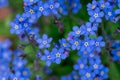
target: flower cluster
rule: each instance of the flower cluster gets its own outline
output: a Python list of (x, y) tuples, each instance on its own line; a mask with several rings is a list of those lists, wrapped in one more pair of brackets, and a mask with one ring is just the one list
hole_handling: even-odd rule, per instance
[(0, 0), (0, 8), (8, 6), (8, 0)]
[[(63, 0), (55, 0), (57, 1), (52, 0), (48, 0), (44, 2), (45, 1), (39, 0), (41, 1), (37, 0), (24, 0), (24, 11), (25, 11), (22, 15), (18, 14), (17, 13), (16, 17), (13, 22), (10, 23), (11, 29), (10, 31), (13, 35), (13, 33), (17, 34), (21, 34), (25, 32), (26, 30), (26, 32), (29, 31), (30, 27), (31, 29), (32, 24), (36, 22), (42, 15), (45, 16), (51, 16), (49, 15), (53, 16), (60, 17), (60, 13), (61, 14), (67, 15), (68, 14), (67, 9), (67, 4), (64, 4), (67, 2)], [(70, 8), (71, 6), (71, 10), (73, 13), (77, 13), (81, 7), (80, 1), (78, 0), (72, 0), (72, 4), (71, 1), (68, 1)]]
[[(98, 36), (96, 33), (98, 29), (99, 25), (102, 21), (102, 19), (105, 15), (106, 20), (110, 20), (111, 21), (116, 22), (116, 17), (120, 14), (120, 10), (118, 9), (113, 10), (116, 6), (120, 7), (120, 3), (119, 0), (117, 1), (110, 0), (104, 1), (106, 0), (101, 0), (97, 1), (93, 0), (93, 2), (87, 5), (88, 15), (90, 15), (89, 22), (87, 22), (79, 27), (78, 26), (74, 26), (72, 31), (69, 32), (67, 38), (64, 38), (60, 39), (58, 43), (54, 43), (51, 46), (52, 40), (52, 38), (47, 38), (49, 37), (45, 34), (44, 33), (42, 37), (39, 36), (39, 31), (37, 28), (33, 28), (31, 27), (33, 23), (35, 23), (42, 15), (45, 16), (55, 16), (60, 17), (60, 14), (67, 15), (68, 13), (67, 7), (66, 3), (68, 2), (68, 5), (70, 9), (73, 13), (77, 13), (80, 8), (81, 8), (81, 3), (80, 5), (79, 0), (67, 0), (69, 1), (63, 0), (49, 0), (45, 1), (33, 0), (24, 0), (24, 8), (25, 12), (21, 15), (18, 14), (13, 22), (10, 23), (11, 27), (11, 33), (14, 33), (18, 35), (20, 39), (26, 42), (28, 42), (28, 41), (38, 47), (38, 53), (36, 54), (37, 58), (43, 61), (45, 61), (47, 66), (49, 66), (53, 63), (60, 64), (62, 59), (63, 60), (65, 59), (69, 56), (70, 52), (71, 51), (76, 50), (79, 57), (77, 64), (74, 65), (74, 69), (70, 76), (68, 77), (65, 76), (60, 79), (64, 80), (69, 79), (69, 80), (73, 79), (72, 80), (76, 79), (77, 80), (96, 80), (96, 79), (100, 80), (107, 79), (108, 77), (107, 72), (108, 74), (108, 68), (107, 68), (101, 63), (100, 56), (101, 48), (105, 46), (105, 43), (102, 36)], [(21, 59), (16, 59), (18, 60), (15, 60), (13, 65), (16, 67), (13, 68), (16, 70), (18, 70), (26, 64), (26, 61), (24, 60), (21, 61)], [(113, 59), (115, 60), (119, 60), (118, 56), (120, 52), (116, 51), (112, 51), (110, 52), (114, 55)], [(20, 61), (23, 64), (14, 65), (16, 64)], [(117, 54), (117, 58), (116, 56), (116, 52), (118, 52)], [(37, 76), (37, 78), (40, 78), (40, 76)]]
[[(25, 66), (27, 62), (27, 61), (21, 56), (25, 54), (21, 51), (19, 50), (14, 51), (14, 53), (11, 49), (10, 51), (11, 42), (9, 40), (5, 40), (5, 41), (0, 42), (0, 54), (1, 52), (0, 57), (0, 80), (19, 80), (17, 79), (22, 80), (29, 80), (30, 74), (30, 69), (26, 67)], [(12, 57), (13, 56), (15, 57)]]
[(90, 22), (100, 22), (98, 23), (102, 22), (102, 19), (105, 15), (105, 19), (108, 20), (112, 21), (113, 22), (117, 22), (116, 19), (119, 14), (120, 14), (120, 10), (119, 9), (115, 9), (115, 8), (117, 5), (117, 3), (119, 7), (119, 0), (118, 1), (116, 0), (115, 1), (111, 0), (106, 1), (104, 0), (98, 0), (100, 1), (93, 0), (93, 2), (88, 4), (87, 7), (88, 13), (90, 16), (90, 20), (89, 18)]

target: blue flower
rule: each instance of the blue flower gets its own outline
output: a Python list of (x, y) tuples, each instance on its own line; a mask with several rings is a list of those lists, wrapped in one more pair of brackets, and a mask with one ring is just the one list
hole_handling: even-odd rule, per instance
[(63, 76), (62, 75), (61, 80), (80, 80), (79, 77), (79, 76), (74, 70), (70, 75), (66, 76)]
[(4, 62), (10, 62), (11, 60), (12, 55), (12, 51), (7, 49), (5, 50), (4, 50), (1, 52), (0, 53), (1, 53), (0, 58), (2, 57), (2, 60), (4, 60)]
[(11, 34), (15, 34), (13, 33), (18, 34), (19, 34), (23, 33), (22, 26), (21, 25), (17, 23), (12, 22), (10, 23), (11, 29), (10, 30)]
[(81, 37), (79, 36), (85, 33), (84, 29), (86, 27), (83, 25), (79, 28), (78, 26), (74, 26), (73, 29), (72, 35), (75, 37)]
[(86, 37), (85, 38), (85, 39), (81, 41), (82, 43), (82, 45), (80, 51), (85, 52), (83, 51), (90, 52), (95, 49), (93, 48), (94, 42), (95, 41)]
[(99, 8), (103, 10), (111, 5), (109, 4), (111, 3), (107, 2), (103, 1), (105, 0), (100, 0), (98, 3)]
[(29, 6), (34, 4), (38, 2), (40, 0), (24, 0), (24, 4), (27, 6), (28, 5)]
[(90, 68), (94, 70), (93, 71), (96, 75), (99, 74), (101, 68), (102, 70), (103, 66), (101, 63), (100, 57), (98, 56), (94, 56), (96, 57), (92, 58), (89, 60)]
[(70, 42), (72, 50), (80, 50), (81, 46), (81, 41), (79, 39), (75, 38), (74, 37), (71, 41), (70, 39)]
[(52, 14), (57, 15), (58, 13), (58, 9), (60, 5), (59, 2), (56, 2), (52, 0), (48, 0), (48, 2), (46, 3), (49, 3), (44, 6), (48, 6), (49, 10), (50, 10), (50, 14)]
[(60, 5), (59, 12), (64, 15), (67, 15), (68, 14), (67, 7), (66, 5)]
[(96, 35), (96, 32), (98, 28), (98, 26), (96, 26), (89, 22), (87, 22), (85, 26), (86, 27), (83, 27), (85, 32), (84, 35)]
[(74, 65), (74, 70), (76, 70), (80, 73), (79, 74), (83, 73), (84, 74), (83, 72), (85, 68), (86, 70), (87, 64), (87, 59), (85, 58), (79, 58), (77, 62), (78, 63)]
[(106, 20), (109, 20), (114, 21), (114, 19), (116, 15), (112, 8), (110, 6), (109, 8), (105, 8), (105, 16)]
[(8, 0), (0, 0), (0, 8), (8, 6)]
[(24, 68), (19, 72), (21, 73), (21, 77), (25, 78), (29, 78), (30, 76), (30, 69), (28, 68)]
[(81, 80), (94, 80), (95, 74), (96, 73), (92, 72), (92, 68), (91, 70), (88, 66), (86, 69), (85, 68), (81, 74)]
[(0, 43), (0, 48), (5, 49), (9, 49), (12, 44), (10, 40), (7, 39), (1, 42)]
[(120, 47), (120, 41), (115, 41), (114, 44), (113, 42), (111, 47), (117, 49), (119, 49)]
[(83, 56), (81, 57), (89, 59), (94, 57), (95, 55), (95, 53), (93, 51), (89, 52), (85, 50), (86, 51), (80, 51), (78, 52), (79, 56)]
[(100, 52), (101, 51), (101, 47), (104, 47), (105, 45), (105, 41), (104, 43), (103, 38), (104, 37), (100, 36), (98, 38), (93, 41), (95, 41), (94, 46), (96, 47), (94, 47), (97, 52)]
[(6, 62), (5, 64), (4, 60), (0, 60), (0, 76), (6, 76), (9, 70), (9, 64)]
[(53, 48), (51, 53), (52, 53), (53, 56), (54, 54), (54, 62), (58, 64), (60, 64), (61, 60), (61, 59), (65, 59), (67, 57), (65, 53), (64, 55), (64, 49), (62, 49), (62, 48), (58, 50), (59, 49)]
[(101, 19), (104, 15), (105, 14), (101, 11), (99, 10), (101, 9), (97, 8), (93, 11), (89, 11), (88, 13), (90, 16), (90, 20), (89, 18), (90, 22), (98, 22), (98, 23), (102, 22), (102, 19)]
[(13, 62), (14, 68), (17, 69), (21, 69), (26, 65), (27, 61), (19, 58), (15, 58)]
[(98, 72), (100, 72), (99, 75), (100, 78), (103, 79), (107, 79), (108, 77), (108, 73), (109, 69), (105, 67), (104, 67)]
[(102, 19), (101, 19), (104, 15), (104, 13), (102, 11), (101, 12), (99, 8), (97, 8), (93, 11), (89, 11), (88, 13), (90, 16), (90, 20), (89, 18), (90, 22), (99, 22), (97, 23), (102, 22)]
[(26, 16), (27, 17), (34, 19), (35, 17), (35, 19), (39, 16), (35, 15), (37, 14), (37, 6), (33, 6), (33, 8), (31, 5), (30, 7), (26, 7), (24, 8)]
[(50, 44), (52, 40), (52, 38), (47, 39), (49, 38), (48, 37), (45, 33), (42, 37), (42, 39), (37, 39), (37, 41), (39, 45), (39, 47), (40, 49), (45, 48), (49, 48), (50, 46)]
[(66, 50), (70, 50), (70, 44), (65, 40), (67, 39), (63, 39), (59, 40), (59, 41), (61, 48), (62, 48)]
[(69, 0), (68, 1), (69, 5), (73, 13), (77, 13), (81, 7), (80, 0), (71, 0), (73, 1)]
[(97, 0), (93, 0), (91, 5), (91, 3), (90, 2), (87, 6), (87, 10), (90, 11), (91, 11), (96, 9), (98, 3), (95, 1)]
[(116, 61), (120, 61), (120, 49), (116, 50), (118, 49), (114, 50), (111, 50), (111, 54), (113, 55), (112, 59)]
[(41, 60), (46, 61), (46, 65), (49, 66), (50, 66), (54, 59), (54, 55), (52, 54), (50, 54), (52, 53), (47, 50), (44, 50), (44, 54), (45, 55), (41, 56)]

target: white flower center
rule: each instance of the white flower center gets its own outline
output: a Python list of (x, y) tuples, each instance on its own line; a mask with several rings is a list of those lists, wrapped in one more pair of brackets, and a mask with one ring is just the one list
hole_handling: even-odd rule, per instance
[(62, 55), (59, 53), (60, 52), (56, 53), (56, 57), (60, 57)]
[(77, 32), (76, 30), (76, 34), (80, 34), (81, 31), (79, 29)]
[(16, 77), (12, 80), (18, 80)]
[(30, 9), (29, 13), (30, 12), (32, 15), (34, 12), (34, 10)]
[(102, 6), (100, 7), (105, 8), (105, 5), (103, 4), (100, 5)]
[(42, 13), (43, 10), (43, 7), (39, 7), (39, 9)]
[(16, 25), (13, 27), (17, 30), (19, 28), (18, 25)]
[(53, 9), (53, 5), (50, 5), (50, 9)]
[(87, 47), (89, 45), (88, 42), (86, 42), (83, 44)]
[(95, 13), (94, 16), (96, 19), (98, 17), (98, 13)]
[(92, 5), (92, 9), (95, 9), (96, 6), (94, 5)]
[(44, 42), (43, 40), (43, 44), (46, 45), (47, 43), (46, 39)]
[(20, 62), (18, 62), (18, 66), (21, 67), (22, 65), (22, 63)]
[(110, 12), (108, 12), (108, 16), (112, 16), (112, 13)]
[(100, 71), (102, 72), (99, 74), (104, 75), (104, 71)]
[(91, 28), (87, 28), (87, 31), (90, 32), (91, 30)]
[(74, 43), (77, 47), (79, 43), (80, 42), (76, 41)]
[(80, 64), (80, 68), (84, 68), (84, 64)]
[(63, 43), (63, 46), (66, 47), (66, 45), (67, 44)]
[(23, 21), (23, 20), (22, 16), (20, 19), (19, 17), (19, 21)]
[(95, 45), (98, 46), (99, 46), (99, 42), (96, 42)]
[(90, 73), (86, 73), (86, 77), (89, 78), (91, 76)]
[(93, 65), (94, 69), (97, 69), (99, 67), (97, 66), (99, 65), (95, 64)]
[(47, 59), (51, 59), (51, 56), (47, 56)]

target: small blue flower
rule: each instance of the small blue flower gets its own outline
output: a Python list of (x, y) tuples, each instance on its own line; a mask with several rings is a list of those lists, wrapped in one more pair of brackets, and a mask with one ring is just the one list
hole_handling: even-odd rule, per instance
[(98, 27), (89, 22), (87, 22), (84, 28), (85, 33), (83, 34), (86, 35), (96, 35), (96, 30), (97, 32)]
[(102, 22), (102, 19), (101, 19), (104, 15), (105, 14), (101, 11), (99, 10), (101, 9), (97, 8), (93, 11), (89, 11), (88, 13), (90, 16), (90, 20), (89, 18), (90, 22), (98, 22), (98, 23)]
[(97, 6), (97, 4), (98, 4), (96, 0), (93, 0), (91, 5), (91, 3), (90, 2), (87, 6), (87, 10), (90, 11), (95, 10)]
[(24, 68), (19, 72), (21, 73), (21, 77), (25, 78), (29, 78), (30, 76), (30, 69), (28, 68)]
[(11, 34), (15, 34), (13, 33), (18, 34), (19, 34), (23, 33), (22, 26), (19, 24), (17, 24), (13, 22), (10, 23), (11, 29), (10, 30)]
[(76, 37), (81, 37), (79, 36), (85, 33), (84, 28), (86, 26), (83, 25), (79, 28), (78, 26), (74, 26), (73, 28), (73, 32), (72, 35)]
[(120, 47), (120, 41), (115, 41), (114, 44), (113, 42), (111, 47), (117, 49), (119, 49)]
[(77, 13), (80, 9), (81, 7), (80, 0), (71, 0), (73, 1), (69, 0), (68, 1), (69, 5), (73, 13)]
[(5, 63), (4, 60), (0, 60), (0, 76), (6, 76), (9, 70), (9, 66), (8, 63)]
[(52, 40), (52, 38), (48, 38), (48, 37), (45, 33), (42, 37), (42, 39), (37, 39), (38, 44), (39, 42), (39, 47), (40, 49), (45, 48), (49, 48), (50, 46), (50, 44)]
[(114, 50), (111, 50), (111, 54), (113, 55), (112, 59), (116, 61), (120, 61), (120, 49), (116, 50), (118, 49)]
[(13, 62), (14, 68), (16, 69), (20, 69), (24, 67), (26, 65), (27, 61), (19, 58), (15, 58)]
[(61, 46), (61, 48), (65, 49), (66, 50), (70, 50), (70, 44), (65, 40), (67, 39), (62, 39), (60, 40), (59, 41), (59, 42)]
[(50, 54), (52, 53), (47, 50), (44, 50), (44, 54), (45, 55), (41, 56), (41, 60), (46, 61), (46, 65), (49, 66), (50, 66), (54, 59), (54, 55), (52, 54)]
[(116, 15), (112, 8), (110, 6), (109, 8), (105, 8), (104, 12), (105, 10), (105, 16), (106, 20), (109, 20), (114, 21), (114, 19)]
[(100, 52), (101, 51), (101, 47), (104, 47), (105, 45), (105, 41), (104, 43), (103, 38), (104, 37), (100, 36), (98, 38), (93, 41), (95, 41), (94, 46), (96, 47), (94, 47), (97, 52)]
[(37, 14), (37, 6), (33, 6), (33, 8), (31, 5), (30, 7), (26, 7), (24, 8), (26, 17), (32, 18), (33, 19), (39, 17), (35, 14)]
[(34, 4), (38, 2), (40, 0), (24, 0), (24, 4), (25, 4), (29, 6)]
[(0, 0), (0, 8), (8, 6), (8, 0)]
[(76, 70), (80, 73), (79, 74), (83, 73), (84, 74), (83, 72), (85, 68), (86, 70), (87, 64), (87, 59), (85, 58), (79, 58), (77, 62), (78, 63), (74, 65), (74, 70)]
[(92, 68), (91, 70), (88, 66), (86, 69), (85, 68), (81, 74), (81, 80), (94, 80), (95, 74), (96, 73), (92, 72)]
[(102, 70), (103, 66), (101, 63), (100, 57), (99, 56), (95, 56), (95, 57), (90, 59), (89, 61), (90, 67), (91, 69), (92, 67), (93, 71), (96, 75), (99, 74), (101, 68)]
[(94, 42), (95, 41), (86, 37), (85, 39), (81, 41), (82, 43), (82, 45), (80, 51), (82, 52), (87, 51), (85, 52), (90, 52), (95, 49), (93, 48)]
[(70, 41), (70, 42), (72, 50), (80, 50), (81, 46), (81, 41), (79, 39), (75, 38), (71, 40)]
[(100, 0), (98, 3), (99, 8), (103, 10), (111, 5), (109, 4), (111, 3), (107, 2), (103, 1), (105, 0)]
[(12, 55), (12, 51), (7, 49), (5, 50), (2, 51), (4, 52), (0, 52), (1, 53), (0, 57), (0, 59), (2, 55), (2, 60), (4, 60), (4, 62), (10, 62)]
[(104, 67), (98, 72), (100, 72), (99, 75), (100, 78), (103, 79), (107, 79), (108, 77), (108, 73), (109, 69), (105, 67)]
[(59, 12), (64, 15), (67, 15), (68, 14), (67, 7), (66, 5), (60, 5)]
[(58, 50), (59, 49), (53, 48), (51, 53), (52, 53), (53, 56), (54, 54), (54, 62), (58, 64), (60, 64), (61, 60), (61, 59), (65, 59), (67, 57), (65, 53), (64, 55), (64, 49), (62, 49), (62, 48)]

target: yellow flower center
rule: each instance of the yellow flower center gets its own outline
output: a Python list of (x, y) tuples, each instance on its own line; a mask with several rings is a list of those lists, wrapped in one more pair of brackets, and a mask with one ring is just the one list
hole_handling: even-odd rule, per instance
[(80, 42), (76, 41), (74, 43), (77, 47), (79, 43)]
[(34, 13), (34, 12), (31, 8), (29, 12), (32, 14)]
[(61, 55), (62, 54), (58, 53), (57, 52), (56, 57), (60, 57)]

